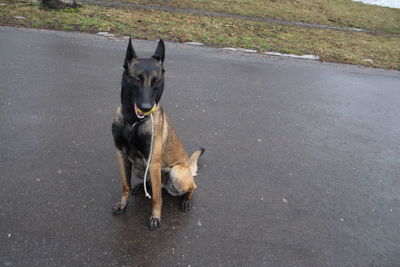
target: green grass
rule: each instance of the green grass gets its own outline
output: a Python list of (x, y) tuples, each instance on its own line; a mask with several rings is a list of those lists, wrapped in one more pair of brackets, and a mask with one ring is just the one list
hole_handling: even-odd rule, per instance
[(385, 7), (373, 6), (349, 0), (118, 0), (122, 2), (183, 8), (192, 8), (204, 11), (214, 11), (242, 15), (269, 17), (283, 20), (298, 21), (331, 25), (343, 27), (353, 27), (398, 34), (400, 33), (400, 9), (394, 9)]
[[(0, 25), (6, 25), (53, 29), (59, 30), (92, 32), (105, 31), (111, 32), (118, 36), (127, 35), (141, 39), (152, 39), (163, 38), (170, 41), (183, 42), (191, 41), (200, 42), (213, 47), (223, 47), (227, 46), (254, 49), (260, 52), (269, 51), (298, 54), (315, 54), (325, 61), (358, 64), (375, 67), (400, 70), (400, 38), (393, 35), (372, 34), (322, 29), (307, 28), (250, 21), (242, 19), (212, 17), (159, 11), (111, 8), (107, 8), (93, 5), (84, 5), (75, 13), (60, 11), (48, 11), (41, 9), (37, 4), (8, 2), (7, 5), (0, 8)], [(15, 16), (25, 16), (25, 20), (15, 18)], [(362, 61), (365, 59), (373, 59), (372, 63)]]

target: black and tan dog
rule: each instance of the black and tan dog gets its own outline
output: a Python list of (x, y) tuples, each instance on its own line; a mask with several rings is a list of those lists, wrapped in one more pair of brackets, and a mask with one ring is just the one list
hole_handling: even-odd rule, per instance
[(131, 178), (132, 170), (138, 178), (144, 178), (147, 166), (151, 177), (152, 197), (152, 214), (149, 221), (150, 230), (160, 228), (162, 198), (161, 188), (165, 188), (172, 196), (183, 196), (182, 207), (183, 212), (187, 212), (190, 208), (193, 192), (197, 188), (193, 177), (197, 174), (197, 161), (205, 149), (199, 149), (189, 157), (176, 134), (170, 121), (159, 103), (164, 87), (164, 71), (163, 64), (165, 52), (164, 42), (160, 40), (154, 55), (150, 58), (138, 58), (132, 46), (131, 40), (129, 40), (124, 66), (122, 81), (121, 98), (122, 106), (118, 107), (112, 125), (112, 131), (117, 151), (117, 157), (123, 185), (121, 201), (113, 209), (113, 214), (120, 214), (126, 209), (130, 192), (140, 191), (142, 184), (132, 189), (131, 184)]

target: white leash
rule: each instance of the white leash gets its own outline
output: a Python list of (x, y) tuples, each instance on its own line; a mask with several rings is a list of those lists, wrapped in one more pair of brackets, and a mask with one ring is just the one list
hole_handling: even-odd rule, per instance
[(153, 144), (154, 134), (154, 123), (152, 114), (150, 114), (152, 127), (151, 138), (150, 148), (149, 155), (145, 172), (144, 177), (144, 181), (143, 185), (144, 185), (145, 196), (151, 199), (151, 195), (147, 192), (146, 183), (147, 175), (151, 159), (152, 155)]

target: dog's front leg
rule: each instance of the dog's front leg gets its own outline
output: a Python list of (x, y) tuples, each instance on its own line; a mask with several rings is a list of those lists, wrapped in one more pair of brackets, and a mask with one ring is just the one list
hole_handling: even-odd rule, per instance
[(150, 166), (150, 171), (152, 191), (152, 214), (149, 221), (149, 226), (152, 231), (160, 227), (161, 219), (162, 197), (161, 171), (161, 159), (163, 142), (162, 141), (162, 136), (156, 133), (162, 132), (162, 124), (158, 123), (159, 124), (155, 123), (157, 126), (154, 132), (154, 142), (151, 161)]
[(154, 230), (160, 227), (161, 219), (162, 198), (161, 177), (161, 168), (160, 163), (152, 163), (150, 167), (150, 171), (152, 188), (152, 214), (149, 221), (149, 226), (151, 230)]
[(128, 203), (129, 194), (131, 190), (131, 180), (132, 168), (132, 164), (121, 151), (117, 150), (117, 158), (120, 172), (122, 180), (122, 192), (121, 201), (114, 206), (112, 210), (112, 214), (118, 215), (125, 211), (126, 208)]

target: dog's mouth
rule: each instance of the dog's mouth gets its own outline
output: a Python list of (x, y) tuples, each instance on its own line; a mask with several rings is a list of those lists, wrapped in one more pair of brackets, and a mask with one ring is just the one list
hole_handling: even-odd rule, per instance
[(152, 108), (149, 111), (145, 112), (141, 110), (141, 109), (137, 107), (136, 103), (135, 102), (134, 107), (135, 112), (136, 116), (140, 119), (143, 119), (144, 117), (149, 115), (154, 112), (156, 108), (156, 104), (154, 104)]
[(140, 119), (144, 118), (143, 112), (137, 107), (136, 103), (135, 102), (134, 107), (135, 113), (138, 118)]

